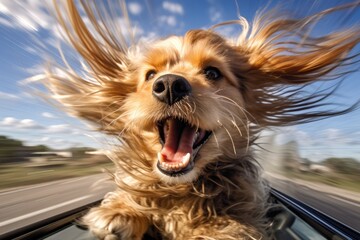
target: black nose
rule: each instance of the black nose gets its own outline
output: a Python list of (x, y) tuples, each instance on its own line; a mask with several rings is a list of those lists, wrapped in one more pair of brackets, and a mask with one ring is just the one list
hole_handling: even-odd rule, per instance
[(180, 76), (171, 74), (167, 74), (162, 76), (155, 80), (154, 84), (153, 85), (153, 95), (159, 100), (168, 104), (169, 105), (171, 105), (175, 103), (191, 93), (191, 87), (188, 81), (184, 78)]

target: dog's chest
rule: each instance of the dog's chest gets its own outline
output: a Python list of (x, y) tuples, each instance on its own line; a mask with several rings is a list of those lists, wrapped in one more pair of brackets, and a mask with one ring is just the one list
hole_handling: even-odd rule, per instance
[(183, 209), (175, 209), (177, 210), (172, 210), (167, 213), (168, 214), (160, 215), (154, 215), (152, 216), (153, 224), (159, 229), (161, 233), (165, 238), (166, 239), (181, 239), (185, 236), (188, 235), (191, 227), (190, 225), (191, 225), (187, 215)]

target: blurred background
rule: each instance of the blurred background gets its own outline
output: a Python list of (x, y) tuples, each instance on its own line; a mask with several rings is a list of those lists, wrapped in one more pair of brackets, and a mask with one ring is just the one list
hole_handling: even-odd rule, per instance
[[(2, 0), (0, 4), (0, 175), (0, 234), (52, 215), (101, 198), (114, 187), (110, 182), (101, 181), (105, 175), (102, 169), (112, 170), (112, 164), (105, 154), (108, 138), (92, 130), (87, 123), (72, 118), (34, 94), (26, 83), (30, 77), (43, 73), (45, 56), (61, 63), (61, 57), (57, 49), (61, 47), (69, 60), (78, 69), (82, 64), (76, 61), (77, 55), (69, 48), (53, 17), (54, 12), (49, 1), (24, 0), (20, 1)], [(258, 159), (263, 167), (265, 176), (273, 187), (302, 201), (360, 231), (360, 110), (344, 115), (312, 123), (283, 128), (264, 129), (258, 142), (262, 148), (257, 150)], [(240, 14), (251, 22), (258, 9), (271, 8), (280, 4), (283, 9), (299, 17), (318, 12), (327, 8), (346, 3), (351, 1), (275, 1), (228, 0), (224, 1), (208, 0), (195, 1), (129, 0), (127, 4), (129, 15), (136, 30), (135, 37), (144, 42), (174, 34), (184, 34), (188, 29), (201, 28), (206, 29), (217, 23), (237, 19)], [(330, 15), (322, 20), (312, 31), (315, 37), (360, 23), (360, 11), (357, 9)], [(360, 72), (354, 72), (347, 77), (340, 86), (336, 95), (328, 101), (343, 106), (350, 106), (359, 99), (360, 79)], [(229, 38), (237, 36), (241, 30), (235, 26), (228, 26), (217, 29), (218, 33)], [(307, 88), (308, 91), (316, 91), (334, 85), (330, 83), (321, 83)], [(124, 19), (120, 16), (113, 20), (122, 26)], [(359, 45), (354, 51), (360, 52)], [(84, 16), (85, 23), (90, 21)]]

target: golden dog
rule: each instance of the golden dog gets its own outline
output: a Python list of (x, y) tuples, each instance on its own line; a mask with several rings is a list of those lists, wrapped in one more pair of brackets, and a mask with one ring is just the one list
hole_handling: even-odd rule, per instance
[(239, 24), (242, 28), (241, 34), (234, 40), (225, 39), (212, 30), (190, 30), (183, 36), (171, 36), (146, 46), (125, 40), (124, 34), (113, 32), (107, 17), (101, 17), (95, 4), (83, 1), (81, 5), (95, 31), (90, 31), (82, 18), (76, 5), (70, 0), (64, 5), (56, 3), (57, 18), (69, 41), (85, 62), (84, 74), (77, 74), (69, 66), (60, 73), (49, 70), (44, 81), (54, 97), (62, 103), (72, 114), (96, 124), (102, 132), (118, 137), (120, 144), (109, 155), (117, 167), (113, 177), (119, 189), (106, 195), (101, 205), (90, 210), (83, 220), (94, 234), (102, 239), (141, 239), (146, 232), (159, 232), (163, 239), (252, 239), (269, 238), (268, 222), (265, 216), (268, 207), (266, 186), (262, 180), (258, 165), (251, 150), (258, 131), (268, 126), (281, 126), (306, 122), (351, 111), (353, 107), (340, 111), (315, 110), (333, 92), (308, 94), (302, 89), (314, 82), (345, 75), (345, 67), (353, 66), (351, 61), (357, 55), (350, 52), (360, 41), (360, 29), (351, 29), (332, 33), (318, 38), (309, 36), (307, 29), (325, 15), (354, 7), (359, 3), (336, 7), (302, 19), (293, 19), (275, 11), (258, 15), (251, 26), (245, 19), (220, 24)]

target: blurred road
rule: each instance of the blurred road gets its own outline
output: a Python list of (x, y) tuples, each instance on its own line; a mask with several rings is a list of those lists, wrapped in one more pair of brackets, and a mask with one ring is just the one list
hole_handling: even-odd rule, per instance
[[(105, 174), (99, 174), (85, 177), (69, 179), (11, 189), (0, 191), (0, 234), (4, 233), (62, 212), (75, 208), (102, 198), (108, 192), (114, 189), (114, 185), (109, 182), (99, 182), (99, 180), (107, 178)], [(356, 230), (360, 231), (360, 201), (322, 191), (315, 188), (284, 179), (272, 178), (271, 181), (272, 185), (279, 190), (308, 204), (348, 225)]]
[(314, 184), (316, 183), (307, 184), (304, 181), (300, 182), (278, 178), (272, 178), (270, 179), (271, 186), (296, 199), (303, 202), (312, 207), (332, 217), (354, 229), (360, 232), (360, 194), (354, 193), (346, 194), (342, 189), (334, 190), (334, 188), (327, 190), (324, 188), (330, 188), (322, 184)]
[(107, 178), (107, 174), (99, 174), (89, 176), (62, 180), (22, 187), (4, 190), (0, 192), (0, 235), (7, 232), (34, 222), (45, 219), (49, 217), (98, 200), (102, 199), (105, 194), (115, 188), (114, 185), (107, 181), (100, 181)]

